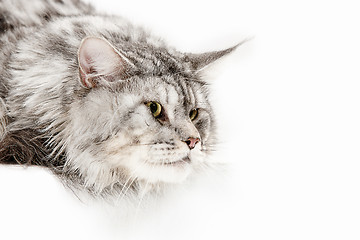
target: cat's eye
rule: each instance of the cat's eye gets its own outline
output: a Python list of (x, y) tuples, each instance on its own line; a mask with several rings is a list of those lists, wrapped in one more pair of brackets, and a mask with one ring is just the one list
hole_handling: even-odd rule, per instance
[(152, 114), (155, 118), (157, 118), (161, 116), (162, 108), (162, 106), (157, 102), (152, 101), (145, 104), (149, 107), (149, 108)]
[(198, 115), (198, 109), (192, 109), (189, 114), (190, 120), (192, 121), (196, 119)]

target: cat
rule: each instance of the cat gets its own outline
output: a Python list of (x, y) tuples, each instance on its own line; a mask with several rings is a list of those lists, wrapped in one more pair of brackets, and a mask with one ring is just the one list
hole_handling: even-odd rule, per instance
[(216, 127), (213, 110), (209, 101), (209, 87), (203, 76), (204, 69), (217, 60), (235, 50), (238, 45), (224, 50), (198, 54), (182, 53), (169, 46), (163, 41), (120, 17), (98, 13), (92, 6), (77, 0), (2, 0), (0, 6), (0, 162), (4, 164), (37, 165), (49, 168), (70, 187), (88, 192), (93, 196), (111, 196), (135, 194), (145, 189), (156, 189), (164, 185), (183, 182), (199, 170), (211, 166), (206, 157), (214, 150), (216, 143)]

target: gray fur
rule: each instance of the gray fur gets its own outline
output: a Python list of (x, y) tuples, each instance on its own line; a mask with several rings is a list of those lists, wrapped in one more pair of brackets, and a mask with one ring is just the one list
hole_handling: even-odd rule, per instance
[[(212, 109), (208, 99), (208, 85), (201, 77), (201, 72), (204, 67), (233, 50), (233, 48), (222, 51), (196, 55), (178, 52), (159, 39), (119, 17), (99, 15), (91, 7), (76, 0), (50, 1), (41, 0), (33, 1), (17, 0), (0, 1), (1, 34), (0, 39), (0, 140), (0, 161), (4, 163), (36, 164), (49, 167), (71, 186), (80, 189), (85, 189), (97, 196), (124, 194), (129, 189), (136, 191), (147, 185), (158, 186), (165, 183), (181, 182), (198, 169), (208, 165), (206, 158), (215, 143), (215, 126)], [(87, 37), (102, 39), (110, 44), (120, 56), (119, 60), (124, 61), (123, 70), (117, 70), (108, 75), (97, 75), (91, 76), (94, 86), (90, 87), (82, 85), (79, 73), (79, 48)], [(167, 117), (166, 121), (160, 121), (154, 118), (145, 103), (151, 101), (161, 102)], [(185, 142), (187, 138), (197, 136), (202, 140), (195, 149), (189, 150)], [(189, 112), (195, 108), (199, 109), (199, 117), (192, 122), (189, 118)], [(171, 166), (173, 161), (185, 161), (181, 166)]]

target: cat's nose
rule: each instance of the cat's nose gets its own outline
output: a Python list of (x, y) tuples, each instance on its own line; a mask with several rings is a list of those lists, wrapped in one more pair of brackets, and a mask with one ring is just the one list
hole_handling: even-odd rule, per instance
[(189, 137), (186, 141), (184, 141), (188, 146), (190, 149), (190, 150), (194, 148), (195, 148), (195, 146), (199, 141), (200, 143), (200, 139), (198, 138)]

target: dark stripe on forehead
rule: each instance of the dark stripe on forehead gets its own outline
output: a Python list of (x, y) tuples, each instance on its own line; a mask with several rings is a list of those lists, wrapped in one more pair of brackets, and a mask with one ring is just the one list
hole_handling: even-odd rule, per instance
[(163, 80), (164, 82), (174, 87), (175, 90), (178, 94), (180, 98), (179, 99), (180, 102), (181, 100), (183, 101), (178, 103), (180, 104), (182, 104), (186, 107), (187, 104), (190, 103), (191, 99), (190, 100), (189, 88), (187, 85), (186, 81), (180, 78), (174, 78), (174, 76), (169, 76), (171, 77), (163, 78)]
[(191, 83), (187, 82), (185, 82), (188, 90), (189, 98), (189, 102), (191, 105), (195, 104), (196, 106), (196, 98), (195, 96), (193, 87)]
[[(166, 78), (162, 78), (163, 81), (167, 84), (173, 87), (180, 97), (181, 100), (181, 96), (182, 96), (184, 95), (180, 92), (179, 91), (179, 87), (177, 83), (173, 81), (173, 79)], [(167, 102), (169, 101), (168, 96), (169, 98), (168, 89), (166, 93), (167, 95)]]
[(190, 102), (190, 98), (188, 88), (185, 81), (180, 79), (179, 78), (179, 82), (178, 87), (179, 85), (179, 91), (181, 91), (181, 93), (184, 97), (184, 106)]

